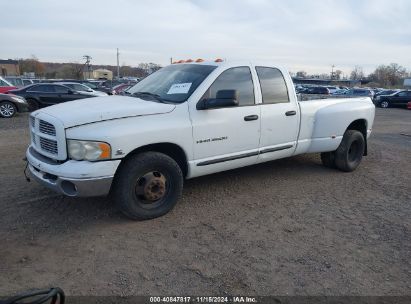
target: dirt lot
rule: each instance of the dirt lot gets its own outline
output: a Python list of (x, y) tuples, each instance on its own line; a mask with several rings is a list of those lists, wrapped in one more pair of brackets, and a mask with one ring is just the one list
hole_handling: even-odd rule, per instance
[(403, 109), (378, 110), (373, 134), (369, 144), (369, 154), (355, 173), (343, 173), (322, 167), (318, 155), (301, 156), (186, 181), (183, 198), (172, 212), (162, 218), (143, 222), (129, 221), (116, 211), (111, 202), (104, 198), (76, 199), (59, 196), (34, 183), (26, 183), (23, 174), (24, 164), (22, 160), (28, 142), (27, 115), (21, 115), (11, 120), (0, 119), (0, 241), (0, 294), (4, 295), (25, 289), (37, 287), (60, 286), (70, 295), (146, 295), (150, 294), (199, 295), (249, 294), (256, 295), (411, 295), (411, 137), (399, 133), (411, 134), (411, 112)]

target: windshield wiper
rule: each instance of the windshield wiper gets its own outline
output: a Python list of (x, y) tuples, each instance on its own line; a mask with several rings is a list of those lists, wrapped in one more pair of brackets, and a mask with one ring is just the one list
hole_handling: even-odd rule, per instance
[(136, 92), (131, 94), (133, 96), (139, 97), (142, 96), (148, 96), (152, 97), (158, 101), (164, 103), (171, 100), (168, 100), (163, 98), (159, 95), (154, 93), (148, 92)]
[(132, 94), (130, 94), (137, 97), (144, 96), (148, 96), (153, 97), (158, 100), (160, 101), (164, 101), (163, 100), (160, 95), (148, 92), (136, 92)]

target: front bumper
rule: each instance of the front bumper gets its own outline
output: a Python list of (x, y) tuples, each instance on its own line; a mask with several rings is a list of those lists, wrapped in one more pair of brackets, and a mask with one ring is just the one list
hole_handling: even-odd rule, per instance
[(26, 153), (30, 175), (40, 184), (58, 193), (73, 197), (103, 196), (108, 194), (110, 190), (114, 174), (120, 162), (119, 160), (99, 162), (77, 161), (69, 160), (63, 163), (55, 163), (36, 152), (33, 148), (29, 147)]

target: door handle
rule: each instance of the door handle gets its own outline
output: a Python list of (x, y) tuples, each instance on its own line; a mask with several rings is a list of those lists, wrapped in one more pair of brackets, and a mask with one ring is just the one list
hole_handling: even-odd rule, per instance
[(249, 121), (256, 120), (258, 119), (258, 115), (247, 115), (249, 116), (245, 116), (244, 119), (245, 121)]
[(284, 114), (287, 116), (291, 116), (296, 115), (296, 111), (288, 111)]

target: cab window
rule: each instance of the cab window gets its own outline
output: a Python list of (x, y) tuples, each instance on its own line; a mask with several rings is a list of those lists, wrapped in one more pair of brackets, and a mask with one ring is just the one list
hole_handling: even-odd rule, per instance
[(236, 90), (238, 93), (238, 100), (239, 106), (255, 105), (254, 88), (251, 72), (249, 67), (234, 67), (236, 68), (231, 68), (225, 71), (220, 75), (218, 77), (210, 87), (204, 95), (203, 98), (216, 98), (216, 95), (219, 90)]
[(285, 103), (289, 103), (289, 97), (287, 88), (285, 80), (280, 70), (275, 68), (263, 67), (256, 67), (256, 69), (260, 84), (262, 93), (263, 104)]

